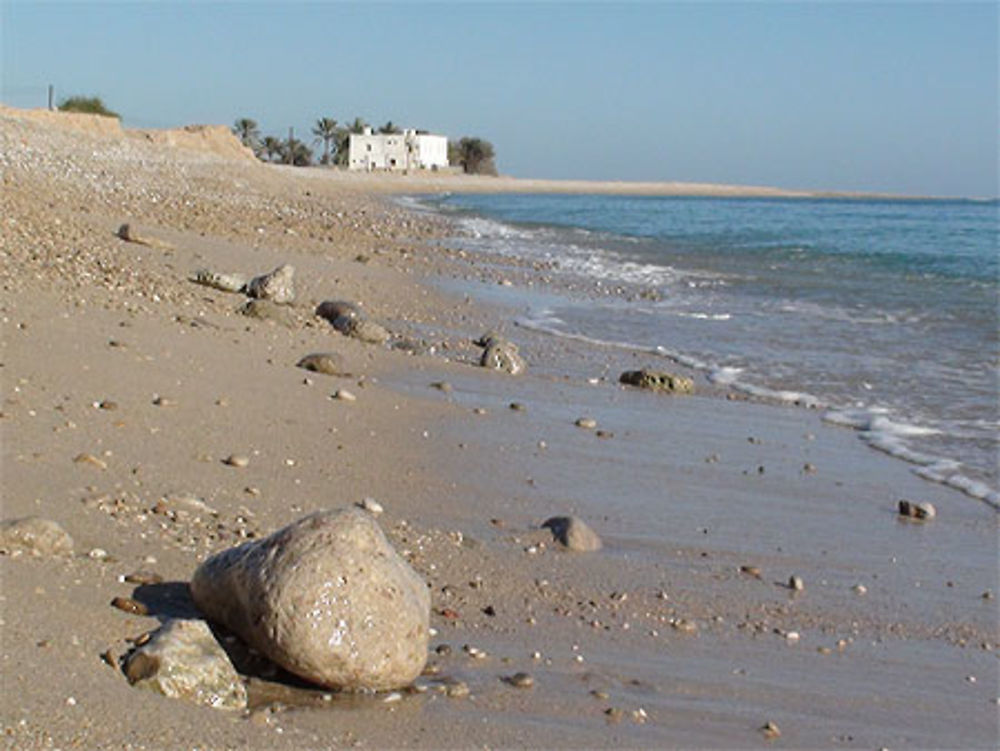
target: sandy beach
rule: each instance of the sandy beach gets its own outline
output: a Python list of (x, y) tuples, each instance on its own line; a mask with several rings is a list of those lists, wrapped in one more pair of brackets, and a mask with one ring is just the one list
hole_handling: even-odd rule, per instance
[[(99, 119), (0, 109), (0, 259), (3, 405), (0, 409), (1, 521), (36, 516), (58, 522), (74, 540), (70, 554), (36, 555), (8, 548), (0, 558), (0, 724), (6, 748), (208, 749), (449, 748), (996, 748), (998, 733), (997, 511), (952, 489), (920, 480), (903, 463), (863, 446), (852, 431), (824, 423), (814, 410), (753, 402), (695, 374), (697, 395), (673, 397), (622, 387), (617, 374), (647, 364), (635, 353), (560, 341), (515, 326), (518, 286), (544, 287), (531, 267), (507, 268), (436, 243), (452, 229), (435, 215), (405, 211), (390, 195), (454, 191), (614, 191), (668, 195), (801, 195), (770, 188), (683, 184), (572, 183), (442, 175), (362, 175), (260, 164), (220, 128), (161, 133), (125, 132)], [(186, 583), (206, 556), (289, 524), (313, 510), (349, 508), (369, 497), (385, 507), (378, 521), (394, 547), (426, 581), (431, 595), (431, 648), (425, 678), (469, 689), (350, 696), (302, 686), (265, 669), (242, 675), (251, 699), (247, 711), (227, 713), (134, 689), (120, 667), (136, 640), (170, 617), (197, 617)], [(242, 296), (191, 282), (198, 269), (253, 276), (285, 264), (295, 266), (296, 301), (272, 321), (241, 315)], [(389, 344), (369, 344), (341, 335), (313, 312), (322, 300), (351, 300), (392, 334)], [(480, 368), (474, 339), (493, 329), (515, 341), (529, 366), (517, 377)], [(602, 537), (603, 549), (586, 554), (562, 551), (541, 522), (561, 513), (580, 516)], [(312, 352), (336, 352), (350, 375), (331, 376), (295, 367)], [(933, 503), (938, 517), (923, 523), (898, 517), (900, 498)], [(152, 589), (123, 580), (139, 569), (163, 577)], [(118, 596), (141, 601), (147, 614), (127, 613), (109, 605)], [(197, 498), (208, 510), (176, 511), (183, 498)], [(510, 681), (517, 672), (530, 675), (530, 687)], [(124, 222), (142, 243), (119, 237)], [(592, 417), (600, 432), (574, 423)]]

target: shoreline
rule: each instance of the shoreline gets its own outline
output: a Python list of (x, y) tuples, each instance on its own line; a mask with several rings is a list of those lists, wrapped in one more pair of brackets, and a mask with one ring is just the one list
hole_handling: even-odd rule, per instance
[[(488, 264), (430, 244), (443, 225), (387, 205), (375, 191), (194, 153), (64, 134), (0, 116), (6, 231), (3, 253), (3, 519), (34, 514), (59, 520), (77, 542), (69, 558), (2, 555), (4, 691), (0, 717), (8, 741), (20, 747), (92, 746), (248, 748), (407, 747), (762, 747), (773, 745), (759, 730), (769, 721), (781, 727), (780, 746), (995, 745), (996, 609), (983, 593), (995, 587), (996, 517), (951, 489), (933, 487), (809, 412), (702, 396), (674, 399), (622, 389), (616, 382), (618, 358), (510, 328), (516, 309), (476, 301), (433, 280), (501, 281)], [(135, 594), (120, 576), (147, 567), (181, 585), (206, 554), (230, 547), (245, 533), (266, 534), (318, 508), (348, 506), (370, 495), (386, 507), (380, 526), (432, 588), (432, 647), (448, 643), (452, 653), (430, 655), (440, 674), (466, 683), (470, 695), (334, 698), (249, 675), (254, 710), (234, 716), (137, 691), (101, 655), (121, 655), (168, 610), (129, 616), (108, 606), (111, 596)], [(297, 295), (291, 327), (236, 315), (240, 297), (189, 283), (196, 267), (257, 274), (285, 262), (295, 264)], [(412, 344), (407, 350), (382, 349), (342, 337), (310, 314), (318, 300), (351, 299)], [(468, 340), (490, 328), (515, 336), (530, 366), (526, 376), (507, 377), (473, 366), (479, 352)], [(539, 522), (557, 513), (579, 513), (605, 538), (600, 554), (558, 551)], [(293, 365), (304, 353), (326, 349), (343, 355), (351, 378), (311, 374)], [(941, 516), (925, 526), (896, 519), (896, 496), (933, 500)], [(217, 513), (209, 518), (156, 513), (158, 499), (198, 496)], [(127, 220), (169, 248), (122, 242), (113, 232)], [(534, 688), (517, 690), (502, 679), (520, 670), (534, 675)], [(593, 414), (610, 439), (572, 424), (582, 414)], [(535, 374), (530, 363), (572, 362), (566, 373)], [(237, 470), (219, 460), (237, 450), (251, 459)], [(350, 388), (355, 404), (329, 398), (337, 388)], [(797, 597), (785, 583), (795, 574), (807, 584)], [(486, 651), (483, 660), (462, 653), (465, 643)]]

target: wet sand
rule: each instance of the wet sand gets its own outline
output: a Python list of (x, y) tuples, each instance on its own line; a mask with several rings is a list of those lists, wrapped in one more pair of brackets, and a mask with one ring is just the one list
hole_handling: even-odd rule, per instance
[[(2, 519), (37, 514), (61, 522), (77, 543), (72, 558), (0, 557), (3, 668), (0, 722), (8, 748), (87, 748), (686, 747), (989, 748), (997, 744), (997, 516), (987, 506), (915, 477), (904, 464), (863, 447), (853, 432), (825, 424), (814, 411), (734, 401), (700, 381), (700, 396), (671, 398), (620, 387), (617, 373), (644, 364), (629, 352), (596, 350), (516, 328), (517, 296), (488, 295), (503, 274), (517, 284), (533, 279), (531, 269), (502, 270), (427, 243), (447, 228), (382, 203), (376, 192), (419, 192), (415, 183), (264, 167), (205, 152), (45, 127), (7, 113), (0, 120), (3, 156)], [(205, 555), (282, 526), (315, 509), (347, 507), (369, 495), (385, 506), (382, 528), (432, 587), (432, 646), (437, 675), (466, 682), (469, 696), (339, 697), (297, 688), (265, 676), (248, 676), (253, 711), (240, 715), (196, 707), (133, 689), (100, 655), (122, 656), (133, 639), (186, 607), (182, 586)], [(241, 297), (192, 284), (186, 278), (198, 267), (258, 274), (285, 262), (296, 265), (296, 323), (290, 328), (237, 315)], [(342, 337), (310, 312), (328, 298), (356, 300), (392, 330), (423, 342), (424, 354), (385, 350)], [(514, 378), (478, 369), (471, 339), (500, 327), (522, 347), (530, 372)], [(583, 555), (560, 552), (539, 522), (564, 512), (580, 515), (603, 537), (604, 550)], [(112, 597), (139, 593), (119, 577), (142, 567), (167, 578), (146, 618), (112, 609)], [(211, 518), (169, 518), (153, 511), (159, 498), (195, 494), (219, 512)], [(309, 373), (293, 366), (303, 354), (337, 350), (353, 375), (347, 379)], [(939, 517), (923, 525), (897, 518), (898, 498), (932, 501)], [(172, 248), (123, 243), (113, 233), (126, 220)], [(520, 670), (533, 675), (533, 688), (517, 688), (502, 680)], [(613, 437), (574, 426), (586, 414)], [(221, 463), (232, 452), (251, 458), (245, 469)], [(358, 395), (354, 403), (330, 399), (338, 387)], [(782, 732), (770, 741), (760, 729), (769, 721)], [(485, 650), (486, 658), (469, 657), (465, 644)], [(802, 577), (803, 592), (787, 587), (790, 576)], [(100, 462), (73, 462), (83, 452)]]

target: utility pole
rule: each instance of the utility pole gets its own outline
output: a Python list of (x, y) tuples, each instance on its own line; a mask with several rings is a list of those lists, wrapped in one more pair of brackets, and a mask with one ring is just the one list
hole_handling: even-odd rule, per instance
[(54, 108), (53, 104), (54, 98), (54, 87), (51, 83), (48, 86), (48, 108), (51, 112)]
[(290, 125), (289, 130), (288, 145), (287, 154), (288, 164), (293, 164), (294, 162), (293, 146), (294, 138), (294, 129)]

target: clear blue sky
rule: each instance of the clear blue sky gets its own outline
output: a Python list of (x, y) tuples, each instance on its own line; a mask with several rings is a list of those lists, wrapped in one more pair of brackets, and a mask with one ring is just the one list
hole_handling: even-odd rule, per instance
[(15, 106), (45, 106), (49, 82), (58, 95), (97, 94), (132, 127), (168, 127), (192, 123), (231, 123), (241, 115), (255, 118), (266, 134), (285, 136), (290, 125), (301, 137), (320, 116), (413, 126), (456, 137), (475, 134), (494, 142), (501, 172), (527, 177), (703, 181), (950, 195), (998, 195), (998, 3), (579, 3), (561, 4), (257, 2), (67, 3), (0, 1), (0, 101)]

